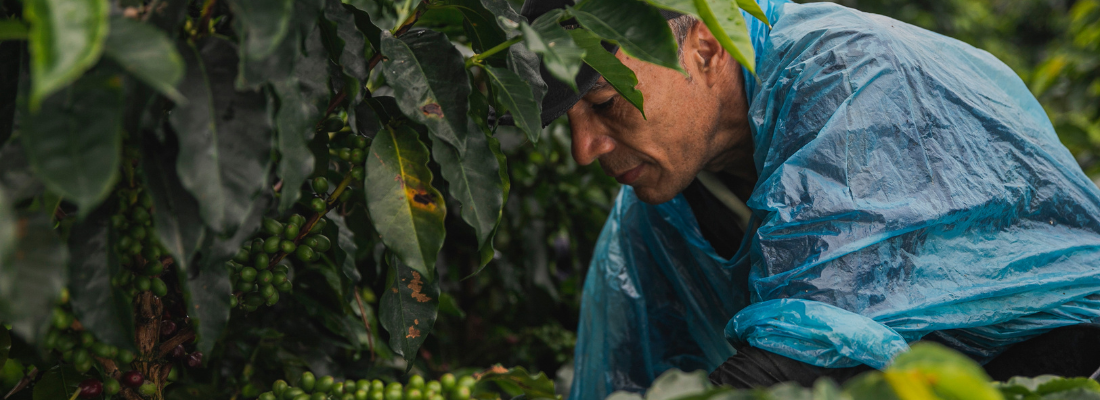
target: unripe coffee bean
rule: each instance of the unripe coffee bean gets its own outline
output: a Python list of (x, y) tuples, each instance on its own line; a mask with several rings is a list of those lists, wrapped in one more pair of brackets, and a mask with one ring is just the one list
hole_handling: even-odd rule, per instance
[(313, 179), (311, 183), (313, 189), (318, 195), (323, 195), (328, 193), (329, 185), (329, 181), (325, 177), (321, 176)]
[(313, 373), (309, 371), (304, 371), (301, 375), (298, 386), (302, 388), (305, 392), (312, 392), (314, 388), (316, 382), (316, 378)]
[(317, 213), (321, 213), (325, 212), (327, 208), (327, 204), (324, 199), (318, 198), (313, 198), (310, 202), (310, 209)]
[(282, 240), (279, 236), (272, 236), (265, 240), (264, 245), (264, 252), (271, 254), (277, 253)]

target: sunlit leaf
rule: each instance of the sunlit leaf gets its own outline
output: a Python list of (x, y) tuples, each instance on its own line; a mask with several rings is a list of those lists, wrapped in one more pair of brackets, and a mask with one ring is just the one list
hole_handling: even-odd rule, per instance
[(110, 192), (118, 178), (121, 157), (123, 100), (120, 75), (101, 67), (83, 77), (73, 85), (43, 100), (39, 111), (25, 117), (21, 139), (27, 156), (37, 176), (52, 191), (77, 204), (81, 215), (91, 212)]
[[(677, 53), (677, 45), (669, 24), (657, 9), (640, 0), (588, 0), (581, 3), (571, 12), (580, 24), (597, 35), (619, 45), (622, 51), (637, 59), (683, 72)], [(591, 53), (590, 49), (582, 46), (586, 53)]]
[(635, 88), (638, 82), (635, 73), (627, 67), (614, 55), (604, 49), (600, 43), (600, 39), (591, 32), (581, 29), (576, 29), (569, 31), (577, 45), (586, 50), (583, 60), (605, 79), (612, 87), (641, 112), (644, 119), (643, 94)]
[(1000, 392), (989, 383), (989, 377), (979, 364), (962, 354), (937, 344), (921, 342), (913, 345), (911, 350), (898, 356), (885, 372), (885, 379), (902, 398), (911, 393), (918, 394), (928, 390), (930, 398), (957, 399), (986, 399), (993, 400), (1001, 398)]
[(738, 7), (763, 22), (770, 27), (770, 23), (766, 15), (756, 1), (757, 0), (737, 0)]
[(748, 31), (747, 25), (736, 2), (727, 0), (646, 0), (651, 4), (658, 7), (694, 16), (702, 21), (731, 56), (750, 72), (755, 73), (755, 54)]
[(32, 86), (29, 99), (30, 110), (35, 111), (46, 97), (74, 81), (97, 62), (103, 50), (103, 45), (108, 33), (108, 14), (109, 8), (107, 0), (28, 0), (23, 3), (24, 17), (30, 27), (29, 37), (31, 60), (31, 74)]
[(419, 140), (416, 133), (405, 125), (384, 130), (378, 134), (371, 145), (366, 165), (367, 175), (364, 184), (369, 212), (384, 243), (409, 267), (427, 278), (434, 276), (435, 260), (445, 237), (444, 222), (446, 211), (443, 196), (431, 185), (432, 174), (427, 165), (429, 156), (427, 148)]
[(565, 11), (559, 10), (553, 10), (542, 15), (529, 25), (521, 22), (521, 27), (527, 47), (533, 52), (541, 55), (547, 70), (556, 78), (572, 87), (574, 91), (578, 90), (576, 86), (575, 78), (581, 66), (584, 50), (576, 46), (571, 37), (565, 29), (559, 25), (558, 21)]
[(262, 92), (236, 91), (233, 84), (237, 71), (237, 50), (232, 43), (217, 37), (206, 37), (182, 52), (188, 66), (186, 76), (180, 88), (189, 102), (173, 110), (169, 119), (178, 136), (180, 147), (178, 171), (182, 184), (199, 202), (201, 215), (206, 224), (221, 233), (232, 234), (247, 214), (248, 209), (263, 187), (271, 162), (272, 127), (267, 108), (267, 100)]
[(396, 354), (401, 355), (407, 363), (406, 371), (411, 369), (418, 350), (431, 330), (436, 319), (439, 303), (439, 289), (437, 279), (428, 275), (424, 275), (402, 263), (397, 257), (392, 256), (387, 258), (390, 270), (385, 289), (380, 302), (380, 320), (383, 326), (390, 334), (390, 346)]
[(455, 147), (461, 152), (465, 151), (465, 143), (467, 134), (466, 115), (468, 107), (467, 98), (471, 90), (461, 54), (444, 35), (433, 31), (418, 31), (398, 39), (384, 32), (382, 40), (383, 53), (389, 58), (381, 64), (387, 80), (394, 87), (394, 94), (403, 113), (412, 120), (428, 126), (429, 132)]

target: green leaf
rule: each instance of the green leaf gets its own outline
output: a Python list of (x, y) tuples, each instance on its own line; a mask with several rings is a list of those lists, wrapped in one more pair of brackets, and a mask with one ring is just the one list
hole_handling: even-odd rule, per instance
[[(501, 43), (518, 34), (519, 21), (527, 21), (516, 12), (506, 0), (446, 0), (434, 3), (430, 7), (447, 7), (457, 9), (463, 16), (464, 20), (463, 27), (475, 52), (480, 53)], [(499, 58), (495, 55), (489, 59)]]
[(115, 61), (131, 74), (175, 102), (180, 103), (187, 100), (174, 88), (182, 77), (184, 72), (182, 59), (169, 38), (161, 31), (149, 25), (119, 16), (111, 18), (111, 30), (105, 44), (105, 54)]
[[(588, 0), (579, 4), (571, 13), (581, 25), (601, 37), (619, 45), (622, 51), (637, 59), (683, 72), (677, 53), (677, 43), (668, 23), (657, 9), (640, 0)], [(591, 49), (581, 46), (587, 53), (591, 53)]]
[(581, 29), (576, 29), (569, 31), (577, 45), (585, 50), (584, 61), (609, 82), (611, 86), (642, 113), (643, 118), (645, 117), (643, 104), (644, 102), (642, 93), (635, 88), (638, 82), (635, 73), (627, 67), (614, 55), (606, 51), (600, 43), (600, 39), (589, 31)]
[(585, 51), (576, 45), (566, 30), (557, 23), (565, 11), (557, 9), (546, 13), (538, 18), (531, 24), (521, 23), (521, 27), (528, 49), (542, 56), (546, 69), (556, 78), (572, 87), (574, 91), (578, 90), (576, 86), (575, 78), (580, 68)]
[(353, 231), (349, 230), (345, 222), (344, 217), (334, 211), (330, 211), (327, 217), (332, 223), (325, 228), (333, 233), (329, 236), (337, 240), (334, 247), (335, 257), (335, 264), (341, 271), (349, 283), (349, 287), (343, 289), (349, 296), (349, 300), (353, 294), (352, 290), (355, 285), (359, 283), (362, 278), (356, 266), (355, 258), (358, 248), (355, 243)]
[(370, 14), (349, 4), (345, 1), (343, 6), (354, 18), (355, 25), (364, 36), (375, 53), (381, 53), (381, 29), (373, 23), (370, 18)]
[(20, 78), (25, 46), (24, 42), (0, 41), (0, 146), (7, 143), (12, 134), (16, 107), (17, 94), (19, 93)]
[(406, 372), (412, 367), (417, 351), (431, 330), (437, 317), (439, 289), (437, 280), (429, 275), (423, 275), (400, 261), (396, 256), (391, 256), (386, 258), (390, 266), (390, 271), (386, 286), (380, 302), (380, 319), (383, 326), (390, 334), (390, 347), (407, 362)]
[(115, 290), (111, 284), (111, 278), (122, 270), (115, 250), (118, 234), (111, 229), (109, 207), (101, 206), (87, 218), (73, 226), (69, 239), (69, 251), (72, 256), (69, 265), (71, 305), (75, 316), (87, 330), (93, 333), (98, 340), (122, 348), (133, 349), (134, 319), (131, 303), (126, 299), (121, 290)]
[(30, 111), (37, 111), (40, 104), (48, 96), (73, 82), (99, 59), (108, 31), (108, 0), (84, 0), (80, 1), (60, 0), (26, 0), (24, 4), (24, 18), (30, 25), (29, 39), (31, 58), (31, 73), (32, 87), (29, 101)]
[(544, 97), (548, 89), (546, 83), (543, 79), (540, 69), (541, 63), (539, 57), (525, 46), (511, 46), (508, 50), (507, 58), (506, 59), (508, 68), (521, 77), (524, 82), (526, 82), (531, 89), (534, 100), (541, 106)]
[(37, 113), (26, 115), (21, 138), (28, 158), (38, 177), (51, 190), (77, 204), (81, 215), (91, 212), (109, 193), (118, 178), (122, 140), (121, 121), (123, 106), (120, 76), (104, 69), (96, 69), (68, 88), (45, 99)]
[(711, 386), (705, 371), (697, 371), (689, 373), (673, 369), (662, 374), (654, 380), (652, 385), (647, 391), (646, 400), (660, 400), (673, 399), (684, 396), (701, 393), (705, 392)]
[(8, 19), (0, 20), (0, 41), (19, 40), (25, 40), (28, 36), (28, 30), (26, 25), (20, 20)]
[(382, 128), (382, 124), (376, 111), (366, 102), (361, 102), (354, 107), (354, 121), (350, 121), (350, 113), (349, 116), (349, 125), (355, 133), (362, 135), (368, 138), (373, 139)]
[(308, 44), (302, 45), (302, 38), (308, 36), (311, 31), (316, 30), (317, 20), (321, 7), (320, 0), (294, 0), (293, 5), (293, 13), (286, 36), (276, 46), (270, 53), (263, 57), (254, 56), (246, 53), (245, 49), (241, 50), (240, 66), (236, 84), (239, 89), (256, 90), (266, 83), (273, 82), (282, 82), (294, 76), (296, 64), (303, 53), (309, 53)]
[(83, 378), (81, 374), (74, 369), (71, 365), (54, 366), (46, 372), (35, 385), (33, 391), (33, 400), (61, 400), (70, 399), (74, 393), (78, 390), (79, 384)]
[(66, 266), (70, 256), (65, 245), (53, 230), (50, 216), (40, 213), (25, 215), (19, 215), (16, 220), (15, 245), (12, 252), (0, 261), (0, 319), (11, 324), (13, 332), (32, 343), (43, 330), (50, 317), (52, 308), (68, 278)]
[(720, 43), (738, 62), (752, 73), (755, 73), (755, 55), (744, 17), (740, 14), (740, 9), (735, 2), (726, 0), (646, 0), (651, 4), (658, 7), (694, 16), (704, 23)]
[(275, 119), (278, 132), (277, 142), (278, 150), (281, 155), (276, 173), (284, 181), (279, 207), (280, 212), (288, 210), (300, 197), (302, 185), (314, 170), (314, 155), (307, 145), (314, 135), (316, 122), (320, 120), (329, 100), (330, 94), (328, 83), (329, 77), (319, 28), (314, 28), (305, 41), (306, 50), (296, 62), (294, 74), (288, 80), (274, 83), (274, 88), (279, 100), (279, 107)]
[(177, 268), (184, 270), (190, 270), (194, 257), (204, 239), (205, 231), (199, 211), (199, 204), (195, 199), (181, 184), (177, 170), (178, 152), (176, 137), (171, 137), (162, 144), (153, 140), (143, 140), (143, 153), (150, 156), (142, 157), (145, 188), (151, 195), (154, 205), (153, 210), (156, 233), (161, 243), (172, 257)]
[(178, 136), (180, 152), (177, 168), (182, 185), (198, 200), (203, 221), (214, 230), (224, 234), (232, 234), (241, 223), (248, 209), (263, 188), (271, 162), (272, 127), (267, 108), (267, 100), (262, 92), (235, 91), (233, 84), (236, 77), (237, 51), (232, 43), (218, 37), (206, 37), (182, 53), (189, 69), (180, 88), (190, 102), (173, 110), (169, 119)]
[(446, 210), (443, 196), (431, 185), (432, 174), (427, 166), (429, 154), (427, 148), (422, 144), (413, 130), (406, 126), (398, 126), (381, 131), (371, 145), (366, 166), (365, 190), (369, 213), (385, 245), (399, 257), (405, 265), (428, 278), (433, 277), (436, 258), (442, 246), (445, 234), (444, 221)]
[(513, 385), (521, 390), (527, 399), (558, 399), (561, 397), (555, 393), (553, 381), (548, 378), (542, 371), (537, 374), (530, 374), (524, 367), (518, 366), (504, 371), (500, 371), (495, 368), (481, 376), (479, 380), (479, 386), (485, 382), (491, 382), (502, 383)]
[(470, 98), (471, 109), (470, 114), (470, 131), (480, 131), (486, 135), (489, 147), (497, 162), (497, 171), (501, 186), (501, 195), (502, 203), (492, 230), (485, 241), (480, 244), (479, 251), (480, 255), (479, 268), (468, 277), (479, 274), (492, 259), (496, 255), (493, 246), (493, 241), (500, 227), (503, 213), (503, 201), (507, 201), (511, 186), (508, 171), (508, 164), (506, 158), (501, 149), (500, 142), (491, 135), (484, 118), (488, 115), (488, 108), (487, 99), (478, 91), (472, 91)]
[(890, 374), (886, 377), (895, 390), (909, 392), (909, 383), (929, 387), (938, 396), (947, 399), (1001, 399), (1001, 394), (989, 382), (989, 377), (977, 363), (964, 355), (940, 345), (928, 342), (913, 344), (911, 350), (898, 356), (886, 371), (888, 373), (908, 373), (914, 382), (904, 381), (905, 387), (898, 387), (892, 380)]
[(882, 371), (871, 371), (862, 374), (846, 382), (843, 386), (843, 393), (848, 395), (854, 399), (899, 400), (899, 398), (888, 382), (884, 379)]
[(378, 29), (388, 31), (394, 29), (399, 20), (393, 2), (377, 0), (344, 0), (344, 3), (356, 9), (368, 13), (370, 22)]
[(488, 135), (477, 132), (468, 138), (466, 154), (461, 154), (452, 147), (434, 138), (432, 155), (440, 166), (443, 177), (449, 184), (449, 193), (462, 204), (459, 213), (464, 221), (474, 228), (477, 242), (479, 248), (486, 244), (500, 217), (503, 204), (503, 188), (498, 169), (499, 167), (496, 157), (489, 146)]
[(291, 27), (291, 21), (294, 9), (294, 0), (228, 0), (235, 20), (239, 25), (241, 58), (252, 60), (259, 60), (268, 56), (276, 49), (286, 36)]
[(356, 28), (356, 23), (353, 15), (343, 7), (339, 0), (325, 0), (323, 11), (323, 19), (328, 22), (320, 24), (325, 45), (331, 60), (339, 65), (344, 74), (352, 79), (348, 87), (343, 89), (348, 91), (348, 98), (354, 105), (361, 97), (361, 82), (366, 82), (369, 76), (366, 57), (364, 55), (366, 44), (365, 36)]
[(763, 22), (770, 27), (770, 23), (766, 15), (760, 7), (756, 0), (737, 0), (738, 7)]
[(537, 143), (541, 130), (541, 102), (534, 99), (530, 86), (518, 75), (510, 70), (486, 66), (484, 69), (493, 87), (493, 93), (498, 103), (503, 105), (511, 114), (515, 123), (527, 136), (531, 142)]
[(464, 152), (467, 133), (466, 119), (468, 97), (471, 89), (461, 54), (444, 35), (433, 31), (419, 31), (398, 39), (384, 32), (382, 42), (383, 52), (389, 59), (381, 63), (387, 81), (393, 86), (396, 99), (403, 113), (412, 120), (428, 126), (429, 132)]
[(20, 141), (12, 141), (0, 148), (0, 187), (6, 190), (7, 204), (14, 204), (38, 195), (44, 190), (42, 185), (33, 172)]
[(1075, 377), (1071, 378), (1062, 378), (1049, 381), (1038, 386), (1034, 393), (1040, 395), (1044, 395), (1076, 389), (1080, 389), (1100, 393), (1100, 382), (1084, 377)]

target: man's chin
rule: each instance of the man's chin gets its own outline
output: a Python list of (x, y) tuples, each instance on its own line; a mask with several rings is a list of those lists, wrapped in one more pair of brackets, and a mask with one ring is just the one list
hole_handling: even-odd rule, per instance
[(680, 191), (671, 191), (666, 188), (661, 189), (644, 186), (632, 186), (638, 199), (648, 204), (655, 205), (667, 202), (673, 199)]

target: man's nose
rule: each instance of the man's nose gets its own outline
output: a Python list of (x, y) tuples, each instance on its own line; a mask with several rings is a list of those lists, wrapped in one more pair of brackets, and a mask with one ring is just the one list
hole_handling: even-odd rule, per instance
[(576, 162), (580, 165), (588, 165), (603, 155), (609, 153), (615, 149), (615, 141), (610, 137), (599, 127), (585, 120), (583, 116), (579, 118), (572, 118), (571, 115), (570, 122), (572, 141), (572, 154)]

